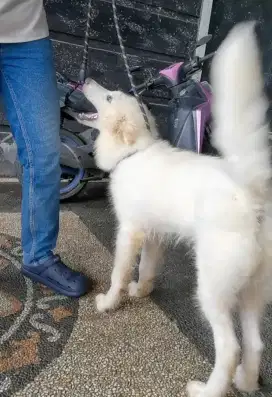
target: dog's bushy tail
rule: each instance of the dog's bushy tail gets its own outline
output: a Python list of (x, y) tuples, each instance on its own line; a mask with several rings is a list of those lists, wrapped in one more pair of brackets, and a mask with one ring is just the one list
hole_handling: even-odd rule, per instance
[(269, 105), (264, 93), (264, 85), (259, 51), (254, 22), (240, 23), (234, 27), (220, 47), (214, 58), (211, 71), (211, 76), (214, 93), (213, 113), (214, 121), (214, 129), (213, 140), (215, 146), (227, 161), (229, 170), (237, 182), (247, 188), (261, 204), (265, 199), (265, 195), (270, 177), (270, 157), (268, 143), (269, 130), (266, 121), (266, 112)]

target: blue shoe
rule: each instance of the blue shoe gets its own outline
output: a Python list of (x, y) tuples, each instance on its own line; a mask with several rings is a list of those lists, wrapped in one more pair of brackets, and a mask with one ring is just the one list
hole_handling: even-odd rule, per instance
[(48, 287), (58, 293), (70, 297), (79, 297), (87, 293), (90, 283), (87, 277), (81, 273), (74, 271), (66, 266), (61, 260), (59, 256), (55, 255), (44, 263), (36, 266), (22, 266), (22, 273), (34, 281), (42, 284)]

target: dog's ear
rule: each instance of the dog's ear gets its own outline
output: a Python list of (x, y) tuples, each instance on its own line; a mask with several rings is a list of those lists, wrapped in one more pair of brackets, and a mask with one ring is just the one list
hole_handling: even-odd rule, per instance
[(117, 120), (113, 127), (113, 132), (114, 136), (122, 141), (125, 145), (130, 146), (134, 144), (136, 142), (137, 132), (135, 125), (132, 123), (128, 121), (126, 116), (122, 116), (121, 118)]

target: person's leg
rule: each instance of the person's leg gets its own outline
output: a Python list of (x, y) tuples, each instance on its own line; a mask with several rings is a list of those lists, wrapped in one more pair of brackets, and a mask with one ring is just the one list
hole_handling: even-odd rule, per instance
[[(79, 287), (78, 283), (84, 280), (76, 280), (72, 287), (67, 285), (67, 280), (63, 279), (64, 275), (74, 278), (72, 271), (65, 270), (53, 254), (57, 240), (59, 224), (59, 206), (60, 172), (59, 160), (60, 152), (59, 125), (59, 100), (56, 83), (51, 44), (49, 38), (25, 43), (1, 45), (0, 69), (1, 73), (1, 85), (7, 117), (10, 123), (18, 148), (18, 155), (23, 168), (22, 232), (22, 242), (24, 257), (24, 272), (29, 276), (52, 287), (60, 292), (68, 294), (69, 291), (76, 295), (83, 293), (82, 288), (76, 292), (71, 290)], [(46, 279), (57, 278), (55, 284), (47, 284)]]
[(2, 45), (2, 87), (6, 112), (17, 144), (19, 159), (23, 167), (22, 233), (22, 240), (25, 265), (35, 265), (40, 259), (51, 256), (56, 244), (59, 220), (59, 185), (60, 181), (59, 158), (59, 114), (58, 97), (50, 51), (50, 44), (48, 40), (39, 40), (30, 43)]

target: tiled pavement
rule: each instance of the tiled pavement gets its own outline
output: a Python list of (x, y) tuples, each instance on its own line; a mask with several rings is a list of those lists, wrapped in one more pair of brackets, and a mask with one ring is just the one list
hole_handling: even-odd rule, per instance
[[(108, 286), (112, 262), (113, 219), (109, 207), (104, 199), (62, 205), (59, 251), (68, 264), (85, 271), (96, 283), (93, 291), (79, 301), (62, 299), (39, 286), (34, 286), (30, 308), (22, 321), (23, 305), (27, 306), (27, 291), (29, 286), (16, 268), (20, 258), (19, 246), (20, 224), (20, 190), (17, 185), (1, 183), (0, 188), (0, 223), (4, 253), (8, 251), (10, 263), (0, 261), (0, 268), (4, 282), (4, 299), (15, 311), (8, 314), (5, 304), (0, 305), (0, 311), (6, 315), (0, 321), (1, 336), (21, 320), (21, 327), (3, 342), (0, 357), (0, 395), (22, 397), (26, 396), (105, 397), (109, 396), (124, 397), (138, 396), (143, 397), (181, 397), (186, 395), (185, 386), (188, 379), (206, 380), (212, 368), (209, 360), (213, 358), (212, 340), (209, 329), (193, 303), (194, 272), (190, 257), (183, 249), (168, 254), (165, 271), (159, 276), (156, 290), (152, 297), (139, 301), (127, 300), (120, 310), (112, 314), (102, 315), (97, 313), (94, 306), (94, 297), (97, 292), (105, 290)], [(267, 355), (264, 367), (265, 373), (269, 373), (269, 359)], [(258, 393), (258, 396), (272, 396), (268, 394)], [(229, 396), (238, 396), (234, 390)], [(21, 294), (13, 288), (21, 289)], [(14, 280), (14, 288), (10, 280)]]

